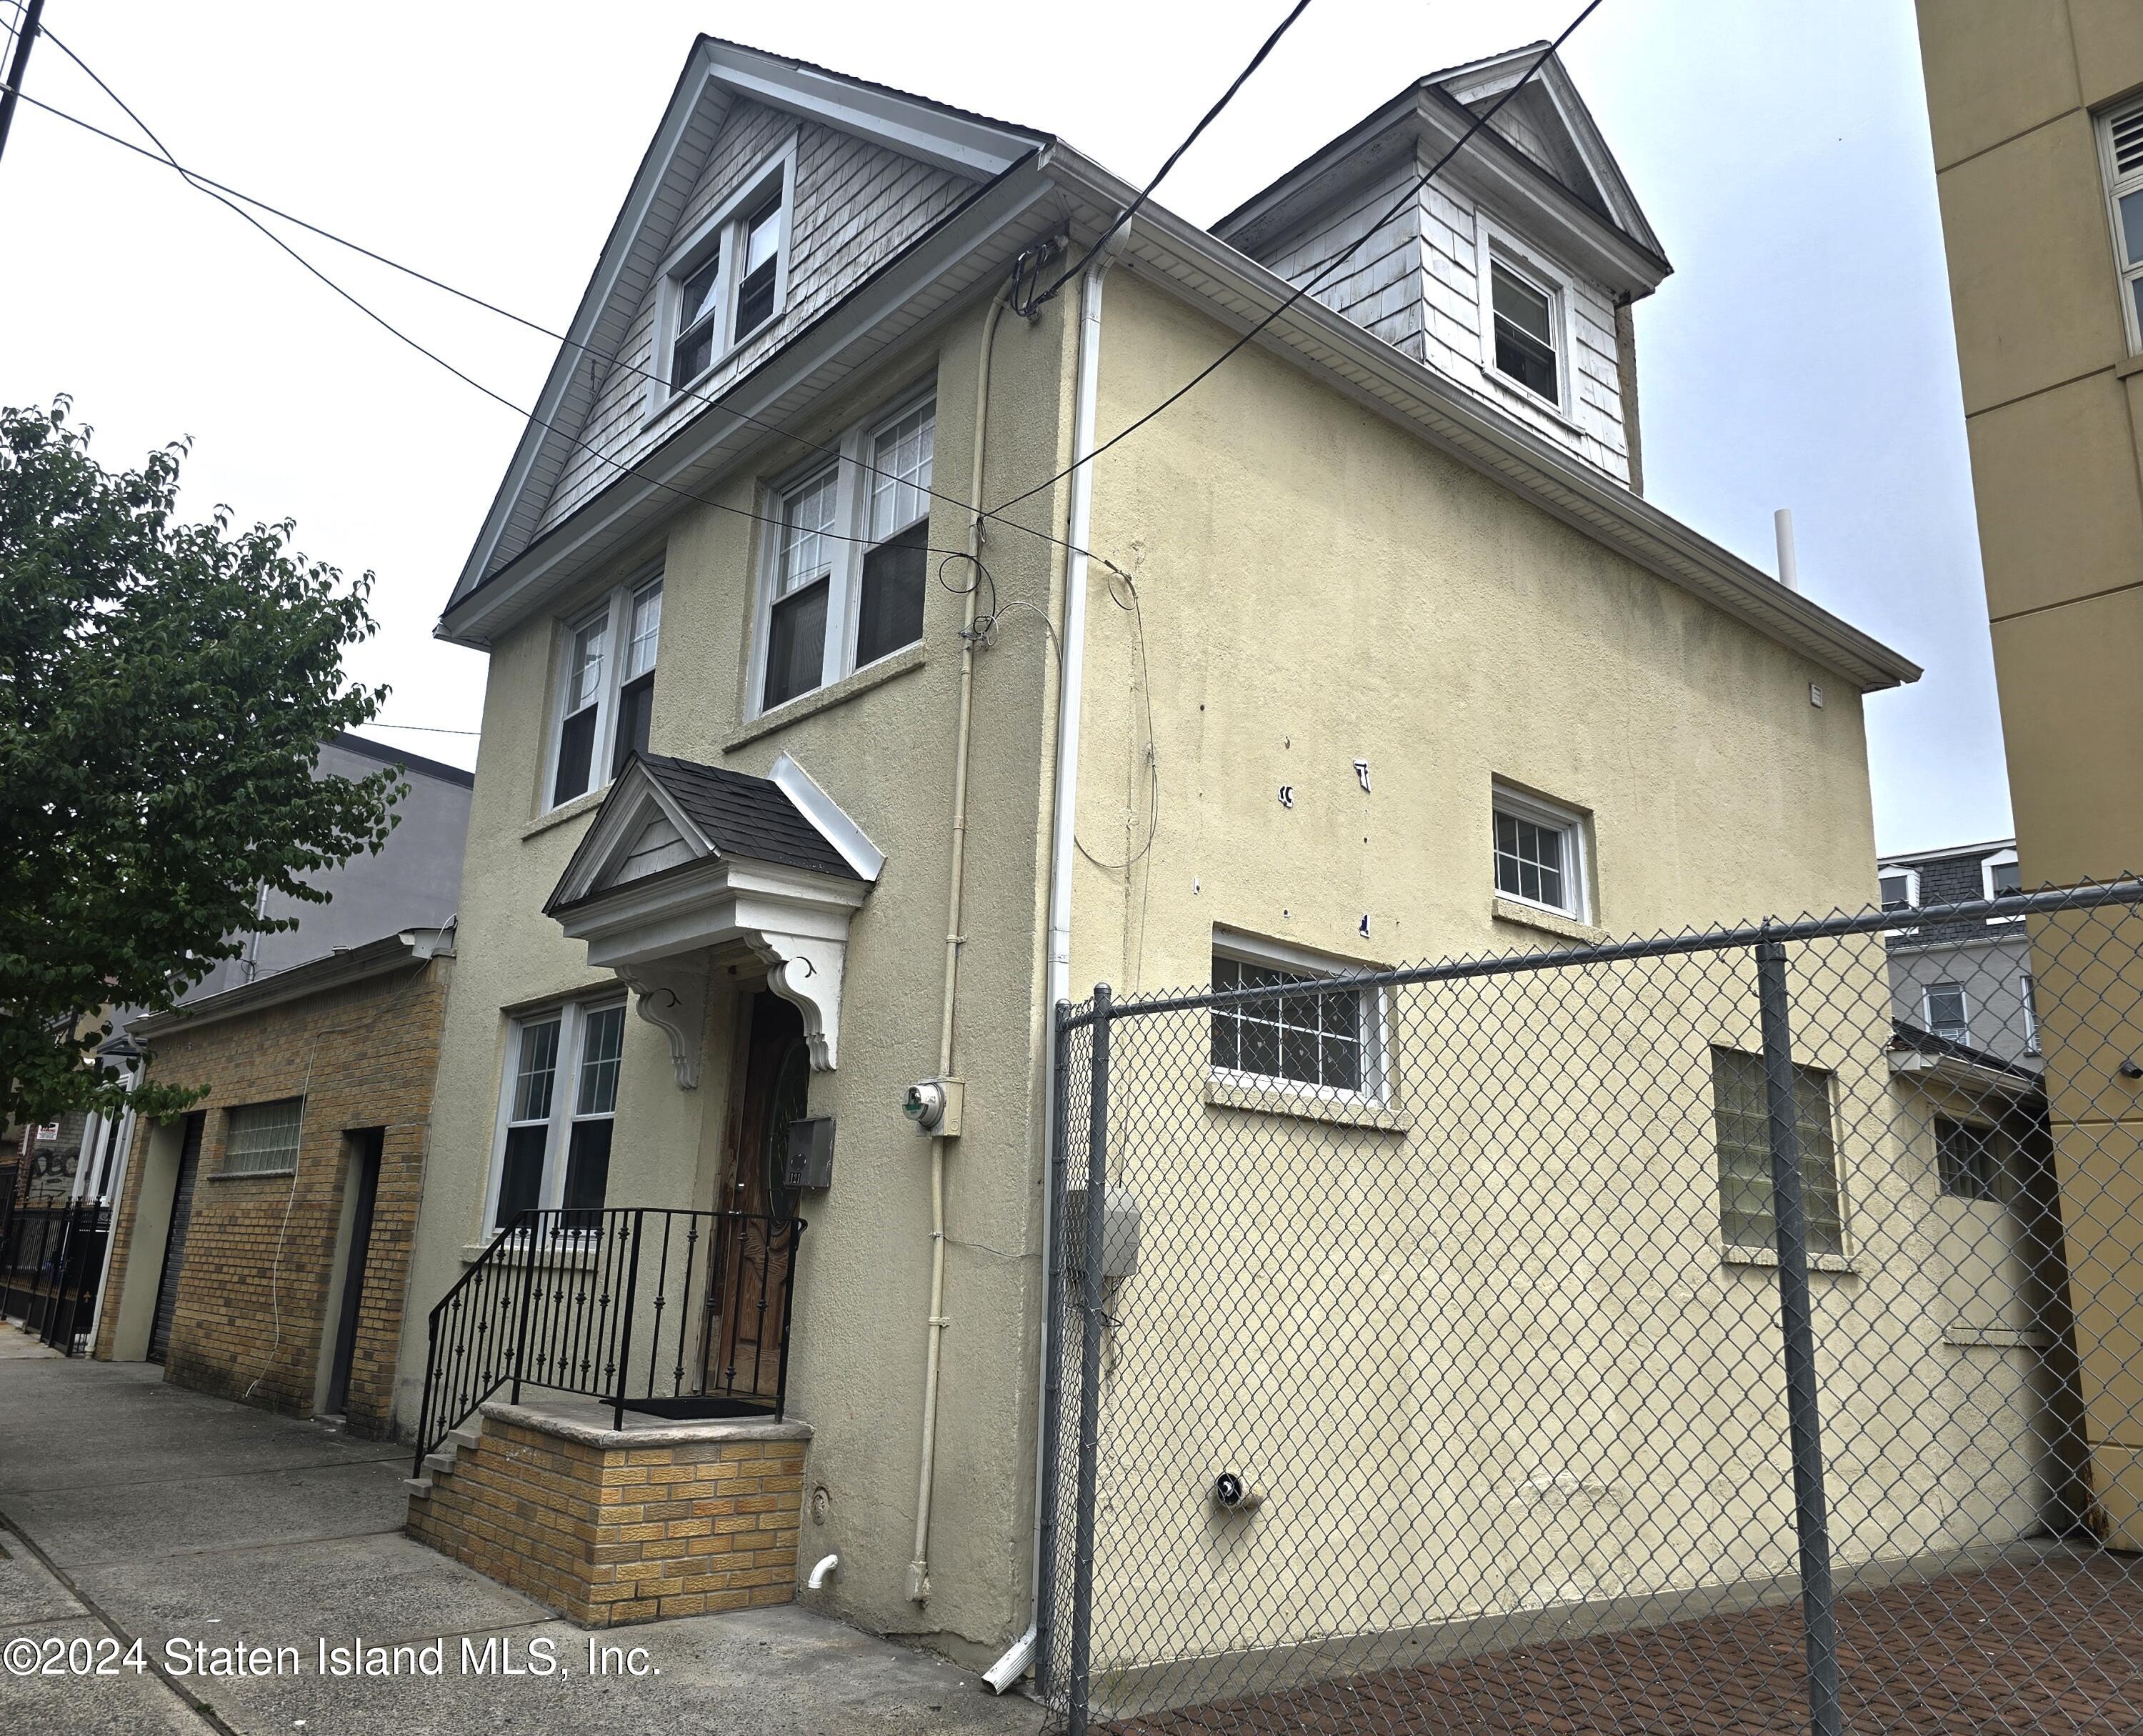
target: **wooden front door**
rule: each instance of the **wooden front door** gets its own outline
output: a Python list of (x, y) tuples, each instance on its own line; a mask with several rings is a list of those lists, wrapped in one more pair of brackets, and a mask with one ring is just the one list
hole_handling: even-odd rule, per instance
[(791, 1003), (763, 990), (753, 998), (736, 1147), (725, 1208), (749, 1216), (730, 1227), (716, 1279), (715, 1305), (720, 1316), (719, 1362), (710, 1379), (736, 1392), (770, 1397), (779, 1388), (782, 1354), (781, 1337), (794, 1233), (785, 1225), (795, 1215), (795, 1195), (782, 1185), (789, 1125), (806, 1115), (810, 1062), (800, 1013)]

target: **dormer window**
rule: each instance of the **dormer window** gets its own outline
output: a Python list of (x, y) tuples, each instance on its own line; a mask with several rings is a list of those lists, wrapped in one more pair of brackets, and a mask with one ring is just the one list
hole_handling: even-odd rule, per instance
[(740, 344), (773, 322), (785, 301), (794, 150), (785, 150), (695, 230), (670, 271), (671, 351), (667, 376), (673, 393), (683, 391)]
[(1501, 259), (1491, 264), (1495, 365), (1500, 371), (1551, 403), (1559, 402), (1554, 295)]

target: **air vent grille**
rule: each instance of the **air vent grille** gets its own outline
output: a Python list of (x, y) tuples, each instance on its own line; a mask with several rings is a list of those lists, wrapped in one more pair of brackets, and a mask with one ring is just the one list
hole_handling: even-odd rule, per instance
[(2116, 174), (2123, 176), (2143, 170), (2143, 106), (2138, 106), (2113, 118), (2109, 126)]

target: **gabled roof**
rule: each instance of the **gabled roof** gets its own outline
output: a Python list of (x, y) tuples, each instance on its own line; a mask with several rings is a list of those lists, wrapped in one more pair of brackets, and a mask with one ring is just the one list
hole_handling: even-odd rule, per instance
[(758, 863), (850, 882), (873, 882), (883, 860), (873, 845), (785, 754), (776, 764), (775, 778), (763, 778), (668, 756), (636, 754), (614, 781), (544, 908), (548, 914), (570, 909), (623, 885), (718, 859)]
[(1893, 1056), (1912, 1057), (1921, 1062), (1921, 1071), (1939, 1071), (1948, 1067), (1976, 1077), (1987, 1076), (2020, 1096), (2043, 1088), (2042, 1076), (2036, 1071), (1966, 1044), (1939, 1036), (1903, 1018), (1893, 1020), (1893, 1038), (1888, 1046)]
[(447, 606), (451, 611), (497, 563), (519, 553), (531, 541), (564, 463), (582, 435), (607, 369), (588, 361), (616, 355), (654, 279), (730, 110), (741, 99), (810, 117), (986, 185), (1048, 142), (1049, 136), (923, 97), (716, 37), (698, 37), (620, 210), (519, 443)]
[[(1470, 184), (1508, 217), (1526, 204), (1561, 233), (1549, 237), (1612, 287), (1636, 297), (1648, 294), (1673, 270), (1627, 181), (1560, 59), (1550, 54), (1529, 86), (1472, 138), (1443, 174), (1449, 181)], [(1214, 234), (1254, 256), (1264, 254), (1344, 190), (1387, 170), (1408, 152), (1439, 158), (1464, 136), (1477, 117), (1538, 62), (1547, 44), (1537, 42), (1420, 78), (1211, 226)]]

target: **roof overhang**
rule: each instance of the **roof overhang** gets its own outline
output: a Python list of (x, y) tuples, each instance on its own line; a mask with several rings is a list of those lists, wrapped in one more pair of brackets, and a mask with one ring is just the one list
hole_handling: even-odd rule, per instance
[[(641, 462), (453, 603), (439, 625), (439, 636), (478, 647), (551, 601), (596, 566), (644, 547), (684, 499), (705, 498), (771, 443), (762, 429), (725, 408), (784, 427), (825, 397), (926, 334), (972, 297), (1002, 280), (1021, 248), (1069, 225), (1075, 236), (1098, 235), (1138, 190), (1060, 141), (1022, 161), (883, 265), (703, 412), (684, 422)], [(1294, 299), (1255, 342), (1664, 580), (1697, 596), (1866, 692), (1918, 680), (1919, 666), (1692, 529), (1492, 403), (1310, 297)], [(1149, 201), (1120, 239), (1144, 277), (1234, 329), (1248, 331), (1289, 299), (1291, 284), (1215, 235)]]
[(2037, 1076), (2001, 1065), (1975, 1062), (1962, 1056), (1895, 1049), (1890, 1051), (1889, 1065), (1893, 1074), (1928, 1084), (1935, 1084), (1984, 1096), (1991, 1093), (2012, 1104), (2042, 1096), (2043, 1085)]
[[(589, 966), (613, 972), (634, 991), (638, 1015), (668, 1036), (676, 1081), (681, 1089), (695, 1089), (699, 1078), (708, 972), (724, 958), (745, 957), (767, 967), (770, 988), (799, 1009), (814, 1070), (834, 1068), (849, 921), (872, 891), (883, 857), (791, 762), (793, 777), (809, 787), (806, 800), (784, 786), (801, 814), (849, 863), (851, 871), (839, 874), (762, 860), (721, 848), (644, 763), (635, 761), (611, 787), (546, 907), (567, 938), (584, 942)], [(636, 878), (620, 878), (636, 840), (657, 824), (675, 833), (676, 863)]]
[(454, 929), (449, 927), (405, 931), (293, 966), (232, 988), (130, 1022), (125, 1035), (151, 1044), (161, 1036), (242, 1016), (453, 955)]

